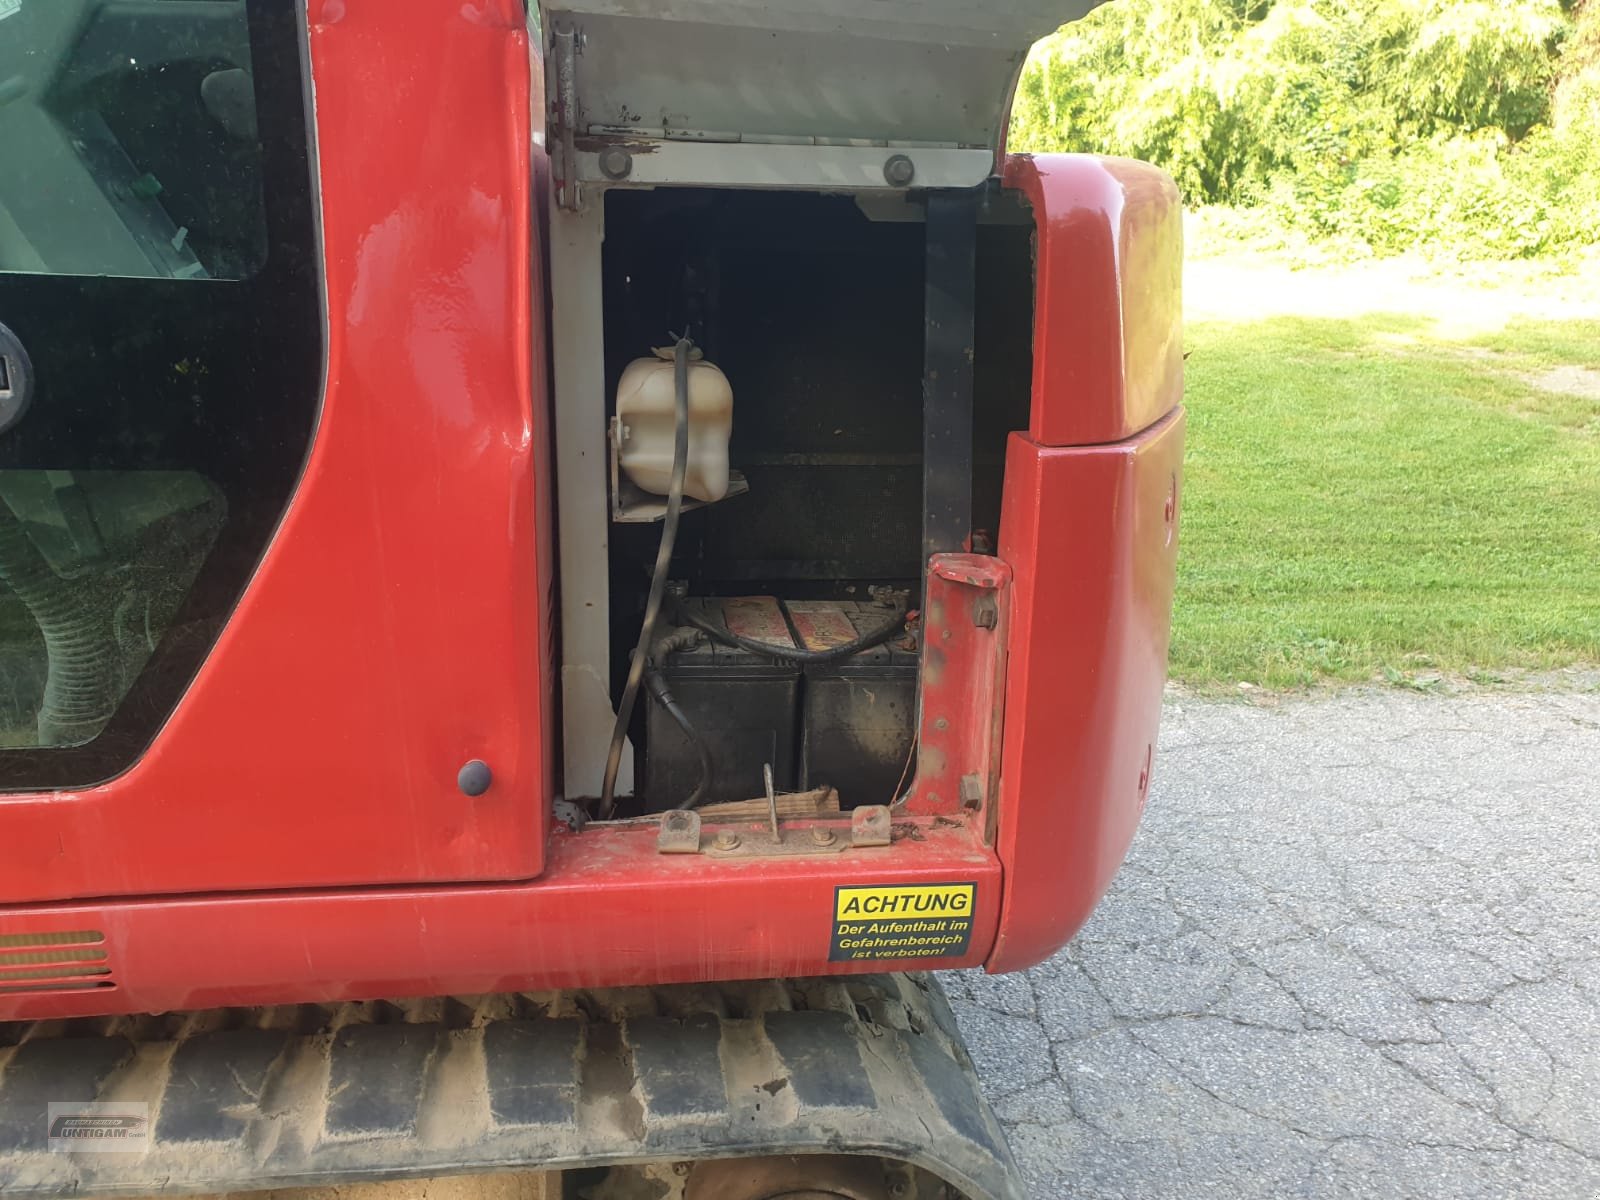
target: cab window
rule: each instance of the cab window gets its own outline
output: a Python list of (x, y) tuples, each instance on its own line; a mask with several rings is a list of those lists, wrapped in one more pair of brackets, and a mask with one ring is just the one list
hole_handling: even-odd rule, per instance
[(310, 444), (319, 396), (323, 345), (301, 12), (286, 0), (0, 0), (0, 494), (0, 791), (92, 785), (128, 767), (156, 734), (228, 617), (289, 500)]

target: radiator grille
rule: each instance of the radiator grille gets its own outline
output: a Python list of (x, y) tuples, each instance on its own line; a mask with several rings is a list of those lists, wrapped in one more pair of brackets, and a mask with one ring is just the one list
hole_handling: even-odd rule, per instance
[(115, 987), (107, 952), (100, 944), (105, 941), (104, 933), (96, 930), (43, 930), (0, 934), (0, 995), (29, 992)]

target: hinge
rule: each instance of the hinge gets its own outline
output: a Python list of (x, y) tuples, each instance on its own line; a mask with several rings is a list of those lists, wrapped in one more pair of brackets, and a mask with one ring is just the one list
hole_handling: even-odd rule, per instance
[(552, 69), (556, 82), (553, 109), (550, 115), (550, 123), (556, 135), (552, 148), (552, 169), (557, 207), (578, 212), (582, 206), (582, 195), (578, 175), (576, 132), (579, 127), (576, 70), (576, 57), (583, 52), (586, 40), (583, 30), (564, 22), (552, 29)]

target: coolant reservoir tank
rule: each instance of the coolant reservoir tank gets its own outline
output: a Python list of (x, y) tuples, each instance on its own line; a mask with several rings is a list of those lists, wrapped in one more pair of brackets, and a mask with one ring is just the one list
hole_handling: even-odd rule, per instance
[[(615, 438), (620, 469), (643, 491), (666, 496), (670, 487), (674, 453), (675, 415), (674, 351), (669, 347), (655, 350), (653, 356), (634, 360), (624, 369), (617, 388)], [(707, 502), (722, 500), (729, 491), (729, 456), (733, 403), (731, 387), (720, 369), (701, 358), (699, 350), (692, 350), (688, 373), (689, 429), (685, 496)]]

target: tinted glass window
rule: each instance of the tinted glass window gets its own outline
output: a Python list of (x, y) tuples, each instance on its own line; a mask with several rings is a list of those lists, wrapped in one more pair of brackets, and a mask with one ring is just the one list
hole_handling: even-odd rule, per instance
[(227, 505), (218, 487), (193, 472), (0, 471), (0, 640), (0, 747), (73, 746), (93, 740), (102, 730), (170, 626), (224, 520)]
[(231, 611), (293, 491), (313, 430), (323, 351), (299, 5), (285, 0), (0, 0), (0, 791), (97, 783), (131, 763), (159, 728)]
[(246, 5), (241, 0), (0, 0), (0, 139), (6, 168), (0, 172), (0, 270), (177, 278), (243, 278), (258, 270), (266, 256), (266, 225), (261, 183), (261, 150)]

